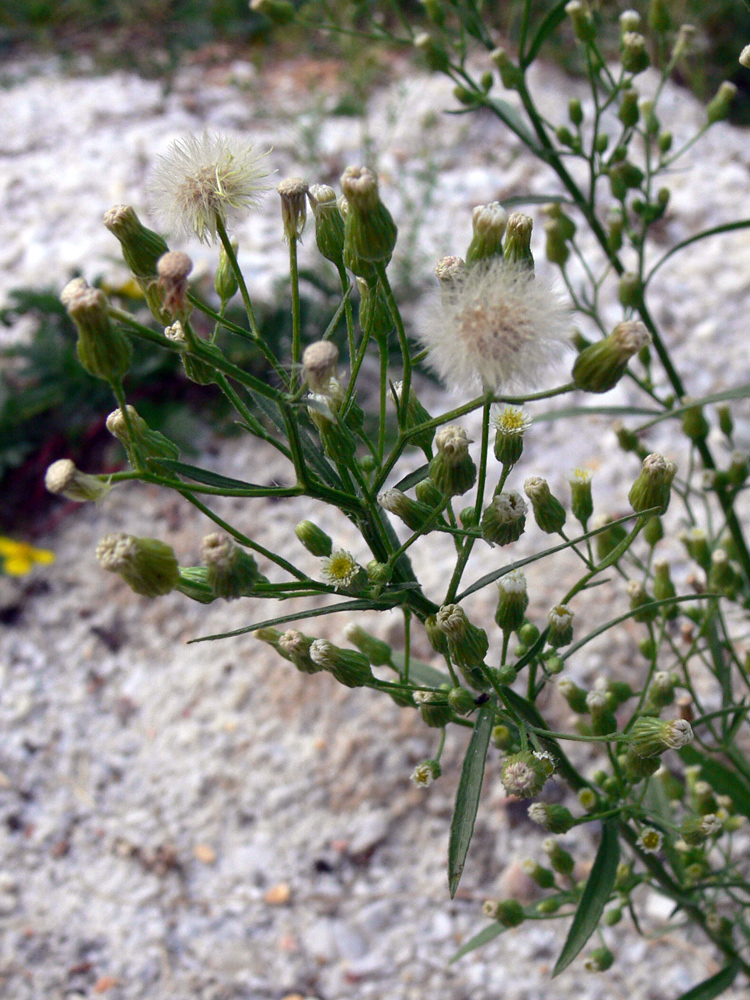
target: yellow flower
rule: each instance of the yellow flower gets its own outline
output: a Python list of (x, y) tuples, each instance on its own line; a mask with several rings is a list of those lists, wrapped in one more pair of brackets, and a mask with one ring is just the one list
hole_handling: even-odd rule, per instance
[(55, 554), (50, 551), (36, 548), (26, 543), (14, 540), (0, 535), (0, 571), (11, 576), (23, 576), (30, 572), (35, 564), (47, 565), (55, 561)]

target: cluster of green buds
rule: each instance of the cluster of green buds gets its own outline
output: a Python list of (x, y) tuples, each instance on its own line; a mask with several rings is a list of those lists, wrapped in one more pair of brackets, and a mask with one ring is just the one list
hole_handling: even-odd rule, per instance
[(472, 216), (473, 236), (466, 255), (466, 264), (471, 266), (484, 261), (489, 261), (496, 257), (503, 257), (503, 240), (508, 222), (508, 214), (499, 202), (493, 202), (486, 205), (480, 205), (473, 208)]
[[(462, 672), (468, 684), (476, 689), (484, 690), (489, 686), (482, 668), (489, 644), (486, 632), (470, 622), (463, 609), (458, 604), (448, 604), (440, 608), (431, 626), (425, 623), (429, 637), (436, 651), (446, 651)], [(436, 640), (441, 647), (437, 650), (433, 636), (434, 632), (438, 633)]]
[(60, 298), (77, 330), (77, 357), (87, 372), (95, 377), (117, 385), (129, 368), (132, 358), (132, 348), (129, 339), (123, 331), (113, 325), (110, 315), (108, 298), (101, 290), (89, 287), (83, 279), (75, 278), (63, 289)]

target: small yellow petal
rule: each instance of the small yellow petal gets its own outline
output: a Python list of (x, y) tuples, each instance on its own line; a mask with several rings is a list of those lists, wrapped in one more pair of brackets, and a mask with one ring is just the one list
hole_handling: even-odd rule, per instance
[(5, 559), (3, 566), (4, 572), (10, 576), (23, 576), (30, 572), (32, 568), (32, 563), (28, 558), (24, 558), (20, 556), (13, 556)]

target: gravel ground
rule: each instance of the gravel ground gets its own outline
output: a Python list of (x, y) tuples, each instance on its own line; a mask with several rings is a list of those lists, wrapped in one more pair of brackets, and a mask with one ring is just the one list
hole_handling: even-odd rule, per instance
[[(58, 560), (21, 581), (0, 580), (0, 930), (0, 996), (20, 1000), (104, 996), (117, 1000), (278, 1000), (282, 997), (507, 1000), (570, 996), (670, 1000), (718, 968), (708, 950), (679, 931), (646, 942), (624, 922), (607, 935), (618, 961), (606, 977), (585, 974), (580, 961), (553, 983), (548, 978), (566, 929), (554, 923), (526, 925), (450, 967), (446, 962), (457, 945), (482, 925), (481, 900), (508, 892), (532, 893), (519, 863), (541, 855), (539, 831), (504, 800), (492, 758), (469, 862), (456, 901), (447, 899), (445, 861), (451, 805), (467, 734), (451, 733), (443, 759), (444, 777), (424, 793), (407, 781), (413, 766), (435, 751), (435, 739), (415, 715), (365, 691), (341, 691), (326, 677), (301, 676), (250, 637), (188, 646), (187, 639), (247, 625), (276, 611), (249, 601), (205, 608), (176, 595), (147, 603), (97, 567), (92, 551), (101, 534), (118, 530), (161, 537), (173, 544), (183, 564), (193, 563), (208, 522), (180, 500), (139, 485), (118, 487), (100, 507), (74, 508), (45, 543)], [(148, 164), (177, 135), (206, 126), (253, 133), (280, 172), (329, 181), (375, 146), (386, 199), (414, 244), (407, 256), (422, 287), (434, 258), (468, 243), (470, 206), (493, 199), (554, 190), (549, 177), (490, 121), (476, 116), (435, 118), (453, 99), (441, 82), (413, 78), (377, 91), (364, 119), (330, 117), (325, 71), (295, 63), (260, 78), (247, 63), (185, 69), (166, 97), (157, 84), (126, 75), (66, 77), (51, 64), (7, 64), (0, 99), (0, 189), (6, 210), (0, 219), (0, 296), (16, 285), (64, 282), (71, 268), (122, 278), (101, 214), (111, 203), (128, 199), (140, 210)], [(690, 248), (663, 269), (654, 303), (694, 395), (748, 380), (745, 340), (750, 237), (741, 232)], [(749, 215), (747, 133), (722, 125), (712, 130), (684, 173), (674, 174), (672, 209), (662, 229), (666, 245), (702, 227)], [(599, 417), (575, 434), (561, 421), (531, 429), (523, 474), (545, 474), (560, 493), (566, 469), (583, 462), (596, 470), (595, 495), (603, 511), (621, 508), (637, 467), (615, 450), (609, 424)], [(358, 558), (367, 556), (347, 525), (295, 501), (253, 506), (230, 502), (218, 508), (263, 544), (307, 564), (287, 540), (294, 522), (311, 515)], [(254, 294), (267, 294), (286, 262), (273, 198), (240, 229), (241, 258)], [(206, 465), (239, 478), (288, 481), (289, 469), (257, 442), (202, 441)], [(627, 679), (637, 675), (636, 630), (591, 649), (573, 669), (588, 681), (604, 668)], [(529, 574), (532, 614), (539, 619), (565, 587), (570, 565)], [(701, 110), (685, 93), (668, 89), (669, 121), (677, 142), (700, 122)], [(438, 595), (449, 555), (433, 549), (415, 555), (430, 593)], [(535, 81), (545, 95), (573, 94), (575, 85), (544, 66)], [(571, 841), (583, 876), (596, 848), (585, 832)], [(669, 912), (656, 898), (643, 900), (647, 925), (660, 926)], [(484, 549), (470, 569), (471, 579), (499, 564), (497, 552)], [(589, 627), (611, 614), (600, 600), (579, 609)], [(475, 620), (492, 612), (490, 593), (466, 604)], [(401, 626), (395, 616), (372, 626), (397, 642)], [(430, 409), (451, 405), (445, 395), (430, 388), (424, 398)], [(541, 540), (531, 528), (515, 551), (527, 555)], [(189, 245), (199, 267), (209, 265), (211, 250)], [(750, 445), (746, 408), (740, 407), (740, 441)], [(337, 637), (340, 618), (309, 632)], [(649, 440), (676, 455), (664, 430)], [(629, 390), (619, 386), (606, 402), (625, 403)], [(425, 196), (425, 172), (436, 178)], [(415, 652), (429, 655), (421, 636)], [(739, 985), (727, 997), (747, 995)]]

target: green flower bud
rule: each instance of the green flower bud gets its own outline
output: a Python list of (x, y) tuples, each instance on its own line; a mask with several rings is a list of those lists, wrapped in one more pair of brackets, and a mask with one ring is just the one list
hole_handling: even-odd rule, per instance
[(629, 501), (634, 510), (639, 513), (650, 508), (657, 508), (656, 514), (663, 514), (669, 505), (671, 489), (671, 485), (677, 470), (677, 466), (673, 461), (667, 460), (661, 455), (654, 453), (644, 458), (641, 472), (631, 488), (629, 495)]
[[(627, 536), (627, 530), (623, 524), (616, 523), (599, 532), (596, 536), (596, 544), (597, 556), (600, 561), (607, 558)], [(609, 516), (597, 519), (596, 526), (599, 527), (610, 524), (613, 519)]]
[(552, 869), (559, 874), (566, 876), (571, 876), (575, 867), (575, 863), (571, 854), (564, 849), (552, 838), (546, 838), (542, 845), (543, 849), (548, 855)]
[(631, 31), (637, 31), (641, 23), (641, 16), (636, 10), (625, 10), (620, 14), (619, 18), (620, 34)]
[(594, 22), (589, 12), (584, 4), (581, 0), (570, 0), (565, 7), (565, 11), (571, 21), (576, 38), (584, 44), (589, 44), (595, 40), (596, 32)]
[[(658, 769), (660, 765), (658, 757), (644, 757), (638, 754), (631, 745), (624, 757), (620, 759), (621, 766), (628, 780), (633, 783), (637, 783), (643, 779), (652, 776)], [(619, 794), (619, 788), (614, 790), (614, 794)]]
[(301, 672), (309, 674), (320, 672), (323, 668), (314, 662), (310, 655), (310, 648), (315, 640), (294, 629), (290, 629), (276, 638), (276, 644), (285, 657)]
[(658, 139), (658, 147), (661, 154), (666, 155), (671, 149), (673, 142), (673, 137), (672, 133), (668, 131), (664, 131), (659, 134)]
[(637, 308), (641, 302), (643, 294), (642, 284), (638, 275), (633, 272), (626, 272), (620, 277), (618, 292), (619, 301), (624, 307)]
[(647, 623), (652, 621), (659, 615), (659, 608), (649, 607), (652, 602), (652, 598), (648, 594), (645, 588), (641, 582), (636, 580), (630, 580), (627, 585), (627, 591), (630, 601), (630, 608), (633, 613), (633, 620), (642, 623)]
[(490, 59), (497, 69), (500, 75), (503, 86), (507, 89), (512, 90), (516, 89), (523, 84), (524, 80), (523, 72), (510, 58), (507, 52), (502, 47), (498, 47), (490, 52)]
[(750, 464), (750, 458), (746, 453), (736, 450), (730, 455), (730, 464), (727, 470), (727, 475), (730, 485), (738, 487), (743, 485), (747, 481)]
[(495, 616), (495, 620), (500, 629), (505, 633), (517, 632), (523, 623), (524, 617), (529, 601), (525, 576), (521, 570), (517, 569), (509, 572), (499, 579), (497, 583), (499, 593), (498, 604)]
[(571, 123), (577, 127), (581, 125), (584, 119), (584, 115), (581, 103), (578, 98), (570, 98), (568, 106), (568, 115)]
[(448, 54), (445, 48), (437, 43), (428, 32), (424, 32), (417, 35), (414, 39), (414, 47), (422, 56), (428, 69), (437, 72), (447, 73), (449, 69), (450, 65)]
[(446, 633), (438, 626), (436, 615), (431, 615), (426, 618), (424, 624), (425, 630), (429, 641), (434, 651), (442, 655), (448, 655), (448, 642)]
[(392, 665), (392, 651), (389, 644), (377, 638), (355, 623), (350, 623), (344, 628), (344, 637), (366, 655), (372, 666)]
[(434, 728), (443, 728), (453, 720), (453, 712), (447, 700), (447, 693), (443, 691), (418, 691), (413, 694), (414, 701), (419, 708), (423, 720), (427, 726)]
[(561, 805), (538, 802), (529, 806), (528, 815), (531, 821), (541, 826), (550, 833), (561, 834), (568, 832), (574, 824), (574, 818), (568, 809)]
[(522, 213), (513, 213), (508, 218), (506, 228), (504, 252), (504, 257), (507, 263), (522, 266), (533, 271), (534, 261), (531, 249), (531, 235), (534, 221), (529, 216)]
[(688, 721), (682, 719), (666, 721), (650, 716), (640, 716), (633, 724), (630, 730), (630, 748), (641, 758), (657, 757), (669, 749), (678, 749), (693, 741), (693, 731)]
[(736, 85), (725, 80), (720, 86), (715, 96), (709, 103), (706, 110), (708, 123), (709, 125), (724, 120), (728, 117), (731, 105), (737, 93), (737, 89)]
[(513, 737), (511, 731), (507, 725), (499, 724), (493, 727), (491, 735), (491, 740), (494, 746), (498, 749), (505, 751), (509, 750), (513, 743)]
[(407, 496), (398, 489), (389, 489), (377, 497), (378, 502), (383, 509), (395, 515), (407, 525), (413, 532), (420, 531), (434, 514), (433, 509)]
[(463, 716), (468, 714), (475, 709), (477, 704), (475, 698), (469, 691), (464, 688), (459, 686), (451, 689), (448, 694), (448, 703), (453, 711), (457, 714)]
[[(523, 863), (522, 868), (525, 874), (543, 889), (552, 889), (555, 885), (555, 877), (553, 872), (549, 869), (545, 868), (538, 863), (532, 860), (528, 860)], [(533, 804), (529, 809), (530, 810), (534, 808)]]
[(75, 279), (63, 291), (61, 298), (78, 332), (77, 353), (80, 362), (89, 374), (109, 382), (118, 382), (127, 371), (132, 360), (132, 348), (126, 335), (112, 325), (108, 309), (109, 303), (103, 291), (79, 284), (81, 279)]
[(542, 915), (552, 915), (558, 912), (561, 904), (559, 900), (553, 896), (539, 901), (536, 905), (537, 912)]
[(483, 512), (481, 523), (482, 537), (491, 545), (497, 544), (506, 545), (518, 539), (525, 529), (527, 505), (519, 493), (515, 490), (501, 493), (493, 499)]
[(673, 702), (675, 695), (675, 688), (679, 679), (676, 674), (665, 671), (656, 671), (653, 675), (649, 686), (648, 693), (647, 710), (653, 709), (660, 710)]
[(172, 547), (156, 539), (137, 537), (122, 533), (108, 534), (97, 546), (96, 556), (102, 567), (109, 571), (119, 573), (125, 581), (136, 593), (151, 598), (169, 593), (176, 588), (179, 581), (179, 566)]
[(712, 552), (711, 559), (711, 566), (708, 576), (708, 585), (710, 590), (723, 594), (732, 599), (736, 597), (741, 581), (739, 573), (737, 572), (723, 549), (717, 549)]
[(612, 965), (614, 961), (614, 955), (607, 947), (603, 946), (593, 950), (584, 962), (584, 967), (586, 971), (595, 972), (603, 972), (608, 970)]
[(306, 181), (298, 177), (293, 177), (283, 180), (277, 187), (277, 192), (280, 196), (283, 232), (286, 242), (290, 242), (300, 239), (305, 226), (307, 213), (307, 201), (308, 185)]
[(434, 484), (431, 479), (427, 478), (416, 484), (415, 489), (416, 496), (418, 501), (434, 509), (443, 504), (443, 495)]
[(529, 647), (535, 643), (539, 639), (540, 631), (537, 626), (530, 622), (525, 622), (517, 632), (522, 643)]
[(619, 324), (610, 335), (586, 348), (580, 353), (573, 367), (572, 378), (577, 388), (590, 392), (605, 393), (614, 387), (626, 371), (629, 360), (642, 348), (651, 342), (651, 336), (643, 323), (639, 321), (626, 321)]
[(682, 839), (690, 846), (696, 846), (705, 842), (712, 837), (715, 837), (723, 833), (723, 824), (717, 816), (711, 813), (700, 816), (691, 816), (685, 819), (680, 828)]
[(388, 583), (393, 572), (392, 567), (385, 563), (381, 563), (376, 560), (371, 560), (367, 565), (366, 572), (369, 583), (372, 584), (374, 594), (379, 594), (384, 586)]
[(120, 242), (124, 260), (136, 279), (145, 279), (150, 280), (156, 277), (156, 265), (159, 258), (168, 252), (169, 248), (164, 239), (156, 233), (143, 226), (133, 208), (125, 205), (115, 205), (104, 214), (104, 224)]
[(566, 519), (566, 513), (560, 501), (552, 495), (547, 482), (539, 477), (528, 477), (524, 483), (524, 490), (532, 504), (536, 523), (545, 533), (557, 533), (561, 531)]
[[(432, 417), (419, 400), (413, 386), (410, 387), (406, 416), (404, 427), (405, 431), (411, 431), (430, 421)], [(410, 440), (424, 451), (427, 457), (431, 456), (432, 445), (435, 435), (435, 427), (431, 427), (420, 430), (419, 432), (410, 434)], [(400, 381), (391, 384), (391, 394), (396, 406), (400, 411), (404, 384)]]
[(487, 917), (496, 921), (506, 928), (511, 928), (519, 926), (524, 921), (525, 917), (521, 904), (516, 899), (508, 899), (501, 901), (486, 901), (483, 905), (483, 911)]
[[(219, 262), (215, 276), (214, 283), (214, 288), (222, 303), (225, 304), (235, 295), (238, 290), (238, 283), (236, 275), (229, 258), (223, 245), (219, 249)], [(236, 255), (238, 247), (237, 241), (232, 241), (231, 245)]]
[(464, 529), (469, 530), (476, 527), (479, 522), (477, 516), (475, 507), (471, 506), (466, 506), (459, 514), (458, 521)]
[(332, 550), (332, 540), (324, 531), (312, 522), (308, 520), (303, 520), (297, 524), (294, 530), (297, 537), (304, 547), (313, 555), (319, 557), (330, 557)]
[(250, 7), (251, 11), (263, 14), (267, 18), (275, 25), (280, 26), (286, 25), (293, 21), (296, 15), (296, 11), (293, 3), (288, 0), (250, 0)]
[(307, 193), (315, 220), (316, 242), (320, 253), (338, 267), (343, 266), (343, 253), (345, 233), (344, 220), (339, 209), (335, 191), (331, 186), (318, 184), (310, 187)]
[(618, 116), (621, 123), (627, 128), (634, 128), (638, 123), (640, 113), (638, 103), (638, 93), (634, 90), (631, 89), (623, 91)]
[(389, 261), (396, 243), (397, 229), (390, 213), (380, 199), (376, 175), (368, 167), (347, 167), (341, 178), (341, 187), (348, 205), (345, 223), (344, 260), (348, 268), (362, 277), (367, 277), (372, 263)]
[(256, 584), (268, 581), (260, 574), (254, 557), (238, 545), (226, 534), (215, 532), (204, 537), (201, 547), (201, 559), (208, 571), (208, 581), (216, 596), (230, 600), (242, 596), (251, 596), (255, 591)]
[(716, 411), (718, 416), (720, 429), (724, 436), (731, 441), (734, 429), (734, 423), (730, 407), (726, 403), (716, 407)]
[(488, 640), (486, 631), (471, 624), (461, 606), (454, 604), (442, 606), (436, 616), (436, 625), (445, 634), (448, 644), (448, 650), (452, 660), (462, 671), (467, 681), (471, 686), (481, 690), (486, 689), (488, 685), (481, 668), (488, 649)]
[[(670, 575), (670, 569), (668, 561), (663, 559), (659, 559), (654, 561), (654, 578), (653, 591), (655, 600), (667, 600), (676, 596), (676, 591)], [(659, 612), (666, 618), (670, 620), (675, 618), (679, 612), (676, 604), (663, 605)]]
[(470, 267), (480, 262), (503, 256), (503, 249), (502, 242), (508, 220), (507, 213), (499, 202), (493, 202), (486, 205), (479, 205), (474, 208), (472, 214), (473, 237), (466, 256), (466, 262)]
[(604, 916), (604, 922), (606, 926), (611, 927), (616, 926), (622, 919), (623, 913), (621, 908), (616, 906), (616, 907), (609, 909)]
[(594, 812), (599, 806), (599, 798), (595, 792), (590, 788), (585, 787), (579, 790), (577, 794), (578, 800), (583, 809), (588, 813)]
[[(189, 352), (193, 346), (194, 338), (188, 336), (188, 332), (179, 320), (164, 329), (164, 336), (175, 345), (175, 349), (180, 352), (185, 374), (188, 379), (199, 385), (207, 385), (216, 381), (217, 371), (209, 361), (194, 356)], [(224, 357), (220, 349), (214, 344), (201, 341), (202, 347), (208, 354), (220, 359)]]
[(642, 532), (643, 540), (653, 549), (658, 542), (662, 540), (664, 536), (664, 532), (661, 518), (655, 515), (649, 518)]
[(195, 601), (204, 604), (213, 603), (217, 598), (208, 581), (208, 573), (206, 567), (200, 566), (179, 567), (179, 581), (174, 589)]
[(477, 99), (475, 94), (472, 90), (460, 85), (458, 85), (453, 88), (453, 94), (457, 101), (469, 107), (475, 104)]
[(610, 700), (605, 692), (595, 689), (586, 694), (586, 706), (591, 716), (593, 733), (597, 736), (607, 735), (617, 731), (617, 722), (610, 706)]
[(710, 572), (712, 561), (711, 552), (706, 533), (702, 528), (695, 527), (689, 530), (681, 532), (679, 538), (684, 544), (689, 555), (706, 573)]
[(644, 36), (636, 32), (625, 32), (621, 37), (621, 60), (623, 68), (626, 72), (636, 75), (647, 69), (651, 65)]
[[(701, 406), (692, 406), (683, 412), (682, 417), (682, 428), (684, 433), (691, 441), (696, 442), (705, 440), (709, 434), (710, 428), (708, 422), (705, 417)], [(688, 397), (683, 397), (682, 404), (687, 406), (692, 400)]]
[(524, 409), (518, 407), (507, 405), (497, 412), (494, 420), (496, 431), (494, 449), (495, 457), (503, 466), (510, 467), (516, 464), (522, 455), (524, 442), (524, 434), (531, 425), (531, 419)]
[(131, 465), (136, 468), (149, 459), (159, 459), (176, 460), (180, 454), (176, 444), (159, 432), (151, 429), (133, 406), (126, 405), (127, 420), (122, 409), (117, 409), (108, 415), (106, 422), (107, 430), (123, 445)]
[(588, 712), (588, 708), (586, 700), (586, 692), (575, 684), (569, 677), (560, 677), (557, 683), (558, 689), (572, 710), (578, 714), (584, 714)]
[(548, 260), (558, 266), (563, 267), (569, 258), (570, 252), (565, 240), (561, 226), (556, 220), (550, 219), (545, 222), (545, 234), (546, 238), (545, 249), (545, 253)]
[(331, 673), (339, 683), (351, 688), (372, 685), (375, 681), (368, 658), (362, 652), (342, 649), (325, 640), (317, 639), (310, 646), (309, 653), (311, 660), (319, 667)]
[(547, 640), (550, 647), (557, 648), (567, 645), (572, 641), (573, 635), (573, 614), (566, 605), (558, 605), (551, 609), (548, 616), (549, 629)]
[(548, 675), (553, 676), (561, 673), (564, 668), (564, 662), (557, 654), (548, 655), (545, 652), (544, 669)]
[(650, 0), (648, 15), (648, 23), (650, 28), (655, 32), (662, 34), (669, 30), (671, 24), (671, 20), (666, 0)]
[(107, 479), (81, 472), (70, 459), (61, 459), (48, 466), (45, 475), (45, 487), (50, 493), (63, 496), (67, 499), (75, 502), (98, 501), (102, 500), (109, 492), (113, 488)]
[(582, 525), (585, 531), (588, 522), (593, 513), (593, 503), (591, 489), (592, 472), (588, 469), (576, 468), (567, 476), (571, 489), (571, 505), (572, 513)]
[(647, 453), (639, 441), (637, 434), (627, 428), (618, 420), (612, 425), (616, 435), (618, 443), (621, 449), (626, 452), (631, 452), (638, 455), (641, 459), (645, 458)]
[(469, 438), (463, 429), (454, 425), (448, 425), (441, 428), (434, 437), (437, 453), (430, 462), (429, 471), (430, 478), (445, 496), (461, 495), (466, 492), (473, 486), (476, 479), (476, 467), (468, 452)]
[(502, 762), (500, 778), (507, 795), (511, 795), (521, 799), (532, 798), (540, 793), (551, 772), (547, 762), (530, 751), (523, 751), (506, 756)]

